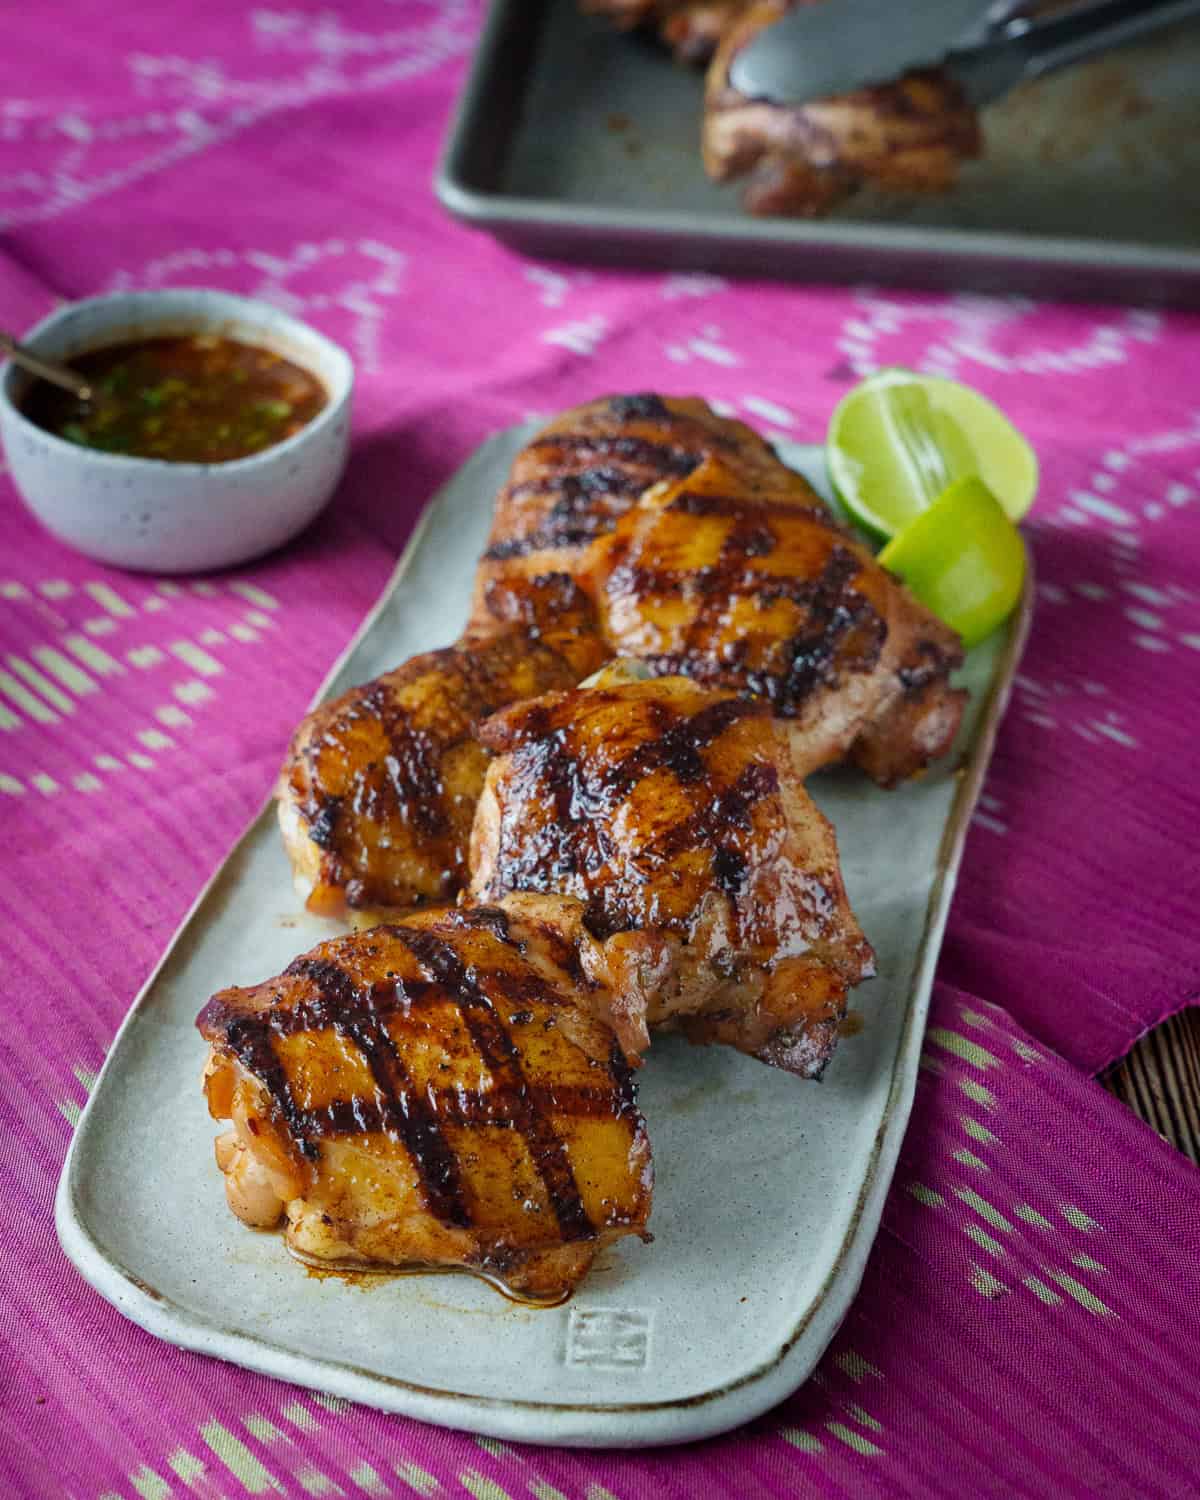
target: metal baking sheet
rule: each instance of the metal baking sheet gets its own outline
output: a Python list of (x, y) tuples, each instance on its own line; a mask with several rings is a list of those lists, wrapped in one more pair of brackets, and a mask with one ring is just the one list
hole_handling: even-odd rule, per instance
[(1200, 306), (1200, 21), (1178, 25), (1151, 39), (1022, 88), (983, 112), (986, 152), (947, 194), (895, 196), (865, 190), (823, 221), (755, 219), (740, 208), (738, 184), (716, 185), (704, 173), (698, 152), (703, 75), (674, 63), (651, 38), (618, 33), (602, 19), (580, 15), (577, 0), (494, 0), (436, 177), (437, 193), (448, 210), (528, 254), (585, 261), (828, 281), (833, 279)]
[[(202, 894), (124, 1022), (77, 1127), (57, 1193), (57, 1227), (64, 1249), (85, 1277), (125, 1315), (170, 1342), (366, 1404), (506, 1439), (599, 1446), (677, 1443), (723, 1431), (769, 1409), (808, 1377), (845, 1314), (863, 1274), (911, 1107), (934, 970), (966, 834), (1031, 617), (1031, 579), (1019, 613), (969, 655), (960, 677), (972, 696), (954, 752), (919, 780), (889, 793), (850, 771), (822, 773), (809, 788), (835, 825), (849, 897), (876, 950), (879, 976), (853, 995), (862, 1029), (843, 1040), (819, 1088), (727, 1049), (659, 1036), (638, 1082), (657, 1167), (650, 1246), (626, 1242), (606, 1252), (565, 1307), (519, 1308), (474, 1278), (446, 1275), (383, 1277), (366, 1288), (306, 1274), (287, 1254), (281, 1235), (251, 1231), (227, 1212), (199, 1079), (205, 1048), (194, 1028), (195, 1013), (216, 988), (260, 981), (341, 927), (299, 909), (272, 808), (258, 817)], [(506, 431), (485, 444), (433, 502), (381, 600), (320, 693), (329, 697), (457, 634), (468, 607), (475, 565), (490, 525), (492, 498), (535, 424)], [(781, 456), (822, 485), (822, 450), (781, 445)]]

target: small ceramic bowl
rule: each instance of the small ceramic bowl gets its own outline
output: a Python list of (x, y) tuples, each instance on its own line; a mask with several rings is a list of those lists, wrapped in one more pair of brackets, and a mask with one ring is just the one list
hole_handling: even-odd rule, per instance
[(32, 378), (10, 363), (0, 375), (0, 432), (11, 474), (27, 505), (51, 533), (80, 551), (108, 564), (156, 572), (192, 572), (226, 567), (269, 552), (302, 530), (327, 503), (343, 473), (348, 449), (353, 368), (349, 355), (316, 331), (269, 304), (211, 290), (181, 288), (151, 292), (116, 293), (69, 304), (44, 319), (23, 340), (33, 352), (65, 362), (86, 351), (140, 338), (206, 332), (220, 334), (279, 353), (314, 374), (327, 389), (328, 403), (311, 422), (285, 441), (246, 458), (215, 464), (167, 461), (99, 452), (55, 436), (26, 419), (19, 406)]

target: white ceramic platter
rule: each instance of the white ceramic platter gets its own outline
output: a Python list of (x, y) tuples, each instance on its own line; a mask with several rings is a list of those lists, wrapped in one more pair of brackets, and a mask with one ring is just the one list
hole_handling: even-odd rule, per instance
[[(203, 893), (122, 1026), (74, 1137), (57, 1194), (57, 1227), (64, 1249), (85, 1277), (124, 1314), (163, 1339), (297, 1383), (430, 1421), (514, 1440), (581, 1445), (647, 1445), (688, 1441), (736, 1426), (775, 1404), (807, 1378), (843, 1318), (860, 1282), (907, 1122), (934, 969), (964, 838), (1028, 623), (1028, 593), (1020, 616), (972, 655), (963, 674), (972, 702), (954, 755), (922, 781), (887, 794), (850, 772), (818, 777), (811, 789), (836, 826), (850, 899), (878, 954), (879, 976), (853, 996), (864, 1027), (844, 1040), (819, 1087), (727, 1050), (657, 1039), (639, 1081), (657, 1172), (650, 1246), (631, 1240), (607, 1251), (570, 1303), (550, 1311), (512, 1305), (475, 1278), (451, 1274), (379, 1278), (355, 1285), (309, 1276), (287, 1255), (280, 1235), (250, 1231), (227, 1212), (199, 1080), (205, 1049), (193, 1026), (196, 1012), (215, 989), (264, 980), (336, 928), (299, 910), (270, 808), (254, 823)], [(512, 429), (487, 442), (432, 503), (381, 601), (322, 691), (333, 695), (459, 633), (497, 489), (531, 427)], [(782, 455), (823, 485), (819, 451), (793, 448)]]

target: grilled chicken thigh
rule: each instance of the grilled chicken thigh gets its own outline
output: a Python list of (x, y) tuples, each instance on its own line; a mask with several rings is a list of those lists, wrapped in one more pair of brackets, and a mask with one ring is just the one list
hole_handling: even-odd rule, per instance
[(578, 576), (597, 602), (601, 630), (617, 654), (642, 660), (654, 674), (684, 674), (701, 683), (765, 697), (778, 714), (796, 721), (795, 752), (805, 774), (850, 754), (885, 786), (909, 777), (947, 749), (958, 726), (965, 695), (948, 689), (947, 675), (963, 659), (959, 638), (918, 603), (831, 514), (812, 491), (752, 489), (722, 459), (709, 457), (685, 479), (655, 487), (591, 548)]
[(279, 818), (298, 886), (312, 911), (340, 917), (348, 909), (380, 913), (452, 897), (465, 881), (468, 837), (488, 757), (473, 735), (477, 721), (513, 700), (572, 685), (596, 669), (610, 654), (594, 632), (591, 609), (572, 581), (559, 574), (506, 590), (493, 619), (494, 633), (425, 654), (311, 712), (296, 732), (278, 788)]
[(558, 1300), (584, 1275), (599, 1248), (627, 1234), (644, 1234), (653, 1189), (650, 1152), (630, 1073), (610, 1030), (588, 1013), (593, 993), (554, 927), (495, 909), (419, 913), (402, 926), (387, 926), (320, 944), (271, 982), (214, 995), (196, 1023), (211, 1049), (204, 1084), (211, 1114), (232, 1124), (216, 1148), (230, 1207), (245, 1222), (269, 1229), (285, 1220), (288, 1247), (310, 1263), (340, 1268), (465, 1267), (491, 1275), (522, 1296)]
[(873, 972), (873, 955), (846, 900), (832, 828), (805, 793), (795, 752), (796, 729), (772, 715), (769, 702), (711, 691), (681, 677), (584, 688), (514, 705), (481, 725), (481, 738), (498, 756), (490, 765), (472, 839), (472, 899), (491, 903), (518, 891), (575, 897), (593, 943), (581, 942), (582, 966), (612, 999), (610, 1017), (627, 1054), (637, 1056), (648, 1043), (647, 1026), (671, 1024), (698, 1042), (720, 1041), (805, 1077), (819, 1076), (832, 1052), (849, 988)]
[(638, 394), (600, 399), (562, 414), (527, 444), (515, 461), (507, 483), (497, 499), (492, 530), (478, 570), (471, 628), (490, 630), (508, 592), (552, 571), (576, 574), (586, 548), (597, 537), (605, 535), (646, 490), (661, 480), (683, 478), (710, 455), (719, 455), (749, 486), (768, 485), (774, 489), (813, 497), (805, 481), (780, 462), (770, 445), (743, 423), (719, 417), (700, 399)]
[(750, 212), (766, 215), (820, 216), (868, 181), (888, 190), (930, 192), (951, 187), (963, 160), (980, 155), (981, 138), (977, 117), (956, 80), (940, 70), (919, 71), (841, 96), (791, 106), (743, 95), (730, 82), (730, 67), (739, 49), (785, 14), (795, 0), (757, 0), (738, 14), (726, 28), (707, 74), (702, 141), (705, 168), (718, 181), (749, 175), (742, 201)]

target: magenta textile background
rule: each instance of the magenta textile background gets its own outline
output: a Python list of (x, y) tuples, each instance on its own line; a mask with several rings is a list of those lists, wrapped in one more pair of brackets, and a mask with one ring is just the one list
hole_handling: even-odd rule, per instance
[[(426, 1495), (496, 1500), (636, 1500), (642, 1497), (1195, 1495), (1200, 1454), (1195, 1375), (1200, 1362), (1200, 1176), (1088, 1077), (1200, 989), (1200, 755), (1200, 319), (1146, 310), (596, 272), (528, 263), (446, 220), (427, 189), (439, 140), (480, 17), (470, 0), (282, 0), (280, 8), (126, 0), (103, 7), (54, 1), (11, 13), (0, 63), (0, 324), (21, 330), (62, 299), (120, 287), (209, 284), (279, 301), (348, 346), (360, 371), (355, 448), (346, 484), (324, 519), (287, 551), (234, 575), (176, 582), (122, 575), (69, 553), (39, 529), (0, 476), (0, 950), (5, 978), (0, 1202), (7, 1236), (0, 1320), (0, 1492), (9, 1497)], [(1041, 581), (1034, 633), (965, 857), (912, 1126), (861, 1296), (811, 1383), (745, 1431), (689, 1448), (648, 1454), (517, 1448), (351, 1407), (158, 1344), (89, 1291), (58, 1251), (52, 1197), (73, 1124), (120, 1018), (198, 889), (266, 793), (291, 726), (379, 590), (425, 499), (496, 427), (615, 389), (699, 393), (772, 433), (817, 440), (835, 399), (857, 375), (896, 361), (965, 378), (998, 399), (1031, 436), (1043, 460), (1044, 488), (1029, 528)]]

